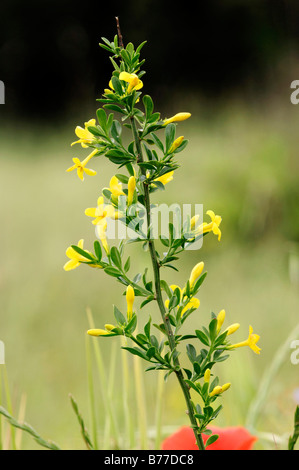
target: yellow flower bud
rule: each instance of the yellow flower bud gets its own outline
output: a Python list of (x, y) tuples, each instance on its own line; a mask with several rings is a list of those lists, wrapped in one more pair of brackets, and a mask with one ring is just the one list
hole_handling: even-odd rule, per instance
[(170, 123), (175, 122), (183, 121), (187, 119), (191, 116), (191, 114), (187, 112), (181, 112), (176, 114), (170, 118), (164, 120), (164, 125), (166, 125)]
[(114, 325), (110, 324), (105, 324), (105, 329), (110, 332), (111, 331), (116, 328)]
[(225, 310), (221, 310), (218, 315), (217, 318), (217, 332), (218, 334), (224, 322), (225, 318)]
[(189, 280), (190, 286), (192, 288), (196, 281), (198, 279), (202, 272), (204, 268), (204, 263), (202, 262), (200, 262), (192, 269)]
[(100, 329), (91, 329), (87, 331), (88, 334), (92, 336), (104, 336), (110, 334), (110, 332), (106, 330)]
[(221, 389), (222, 387), (222, 393), (229, 389), (231, 385), (231, 383), (227, 383), (223, 385), (222, 385)]
[(231, 385), (230, 383), (227, 383), (222, 386), (218, 386), (214, 387), (213, 391), (209, 394), (210, 397), (214, 397), (214, 396), (222, 394), (224, 392), (229, 389)]
[(210, 379), (211, 372), (210, 369), (206, 369), (206, 370), (204, 374), (204, 381), (205, 383), (209, 383)]
[(215, 397), (213, 396), (217, 395), (221, 394), (222, 391), (222, 387), (220, 386), (215, 386), (217, 387), (214, 387), (213, 391), (208, 395), (211, 397)]
[(128, 206), (132, 204), (134, 196), (134, 194), (136, 186), (136, 180), (134, 176), (132, 176), (129, 178), (128, 185)]
[(184, 139), (184, 136), (181, 136), (177, 138), (173, 143), (170, 148), (168, 153), (173, 153), (181, 144)]
[(231, 335), (232, 334), (239, 329), (240, 325), (239, 323), (235, 323), (231, 325), (224, 331), (227, 332), (227, 335)]
[(133, 305), (135, 297), (134, 290), (132, 286), (130, 284), (127, 288), (126, 292), (127, 310), (127, 317), (129, 321), (132, 317), (133, 311)]

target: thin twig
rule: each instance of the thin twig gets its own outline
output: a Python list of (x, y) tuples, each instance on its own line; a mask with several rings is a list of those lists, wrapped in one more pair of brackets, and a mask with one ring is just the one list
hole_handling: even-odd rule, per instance
[(117, 17), (115, 17), (116, 21), (117, 28), (117, 32), (119, 45), (122, 49), (124, 47), (123, 43), (123, 39), (122, 36), (119, 22), (119, 18)]

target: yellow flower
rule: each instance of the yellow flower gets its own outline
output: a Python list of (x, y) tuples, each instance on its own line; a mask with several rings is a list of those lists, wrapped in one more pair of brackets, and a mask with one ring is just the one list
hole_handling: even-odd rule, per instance
[(200, 217), (198, 214), (196, 215), (191, 218), (190, 225), (191, 230), (194, 230), (198, 221)]
[(90, 144), (93, 142), (94, 138), (93, 134), (88, 130), (88, 127), (95, 126), (96, 122), (96, 120), (94, 119), (90, 119), (90, 120), (84, 123), (85, 127), (84, 130), (81, 126), (77, 126), (75, 129), (75, 133), (79, 139), (71, 144), (71, 146), (72, 146), (77, 143), (81, 143), (81, 146), (85, 148), (89, 146), (86, 144)]
[(113, 217), (115, 213), (113, 206), (104, 204), (104, 197), (100, 196), (97, 201), (97, 207), (95, 208), (87, 208), (85, 211), (85, 215), (86, 215), (95, 219), (91, 222), (95, 225), (101, 224), (106, 222), (105, 221), (106, 217)]
[(225, 318), (225, 310), (221, 310), (218, 315), (217, 318), (217, 334), (218, 334), (224, 322)]
[(133, 307), (135, 296), (133, 287), (130, 284), (127, 288), (126, 292), (127, 310), (127, 315), (128, 321), (130, 321), (132, 317), (133, 313)]
[(257, 345), (257, 343), (260, 338), (260, 336), (256, 334), (253, 334), (253, 329), (251, 325), (249, 328), (249, 335), (247, 339), (247, 340), (244, 341), (233, 345), (229, 346), (229, 349), (233, 349), (245, 346), (249, 346), (256, 354), (260, 354), (261, 347), (260, 349)]
[(169, 150), (168, 153), (172, 153), (180, 146), (184, 139), (184, 136), (181, 136), (179, 137), (174, 141)]
[(132, 204), (136, 187), (136, 180), (134, 176), (132, 176), (129, 178), (128, 185), (128, 206)]
[(164, 120), (164, 126), (170, 123), (175, 122), (183, 121), (187, 119), (191, 116), (191, 114), (187, 112), (181, 112), (176, 114), (170, 118)]
[(198, 279), (202, 272), (204, 268), (204, 263), (202, 262), (200, 262), (192, 269), (189, 280), (190, 286), (192, 288), (196, 281)]
[(95, 150), (85, 158), (82, 162), (77, 158), (73, 158), (74, 165), (66, 170), (68, 172), (72, 171), (76, 169), (77, 169), (77, 174), (79, 178), (83, 181), (84, 179), (84, 172), (88, 175), (96, 175), (97, 173), (96, 171), (91, 169), (85, 168), (87, 164), (91, 159), (98, 151), (96, 148)]
[(213, 391), (208, 395), (211, 397), (213, 397), (217, 395), (221, 394), (230, 388), (231, 384), (229, 383), (227, 383), (222, 386), (218, 386), (214, 387)]
[(211, 231), (216, 235), (218, 235), (218, 239), (220, 242), (221, 238), (221, 232), (219, 228), (219, 224), (220, 225), (222, 220), (221, 216), (215, 214), (212, 210), (209, 210), (205, 213), (210, 216), (211, 220), (210, 224), (205, 222), (202, 224), (196, 229), (195, 234), (196, 236), (200, 234), (206, 233)]
[(152, 183), (153, 185), (155, 181), (159, 181), (160, 182), (164, 185), (165, 185), (174, 179), (173, 178), (174, 171), (169, 171), (171, 172), (166, 173), (159, 177), (154, 179)]
[(122, 189), (122, 184), (115, 175), (110, 180), (109, 187), (108, 189), (110, 190), (113, 196), (118, 197), (121, 195), (125, 195), (125, 194)]
[(204, 374), (204, 381), (205, 383), (209, 383), (210, 379), (211, 372), (210, 369), (206, 369), (206, 370)]
[(131, 74), (127, 72), (121, 72), (118, 79), (126, 82), (129, 84), (127, 90), (128, 95), (132, 90), (138, 90), (142, 88), (143, 86), (143, 82), (139, 79), (137, 75), (133, 73)]
[[(64, 265), (64, 269), (65, 271), (69, 271), (78, 267), (82, 262), (86, 262), (90, 260), (81, 255), (77, 252), (70, 246), (71, 247), (68, 247), (66, 251), (66, 256), (71, 259)], [(83, 249), (84, 240), (83, 239), (79, 240), (79, 241), (77, 246), (82, 249)]]
[(96, 226), (96, 233), (98, 237), (102, 243), (103, 247), (107, 254), (111, 253), (110, 252), (110, 249), (108, 244), (106, 234), (107, 226), (107, 222), (105, 218), (104, 217)]
[[(200, 300), (196, 298), (192, 297), (184, 308), (182, 309), (181, 316), (189, 309), (193, 308), (196, 309), (200, 306)], [(172, 290), (173, 291), (177, 288), (179, 289), (181, 296), (180, 294), (181, 301), (184, 301), (184, 292), (179, 286), (175, 285), (171, 285), (170, 287)], [(165, 302), (165, 306), (168, 310), (169, 304), (169, 299), (166, 299)]]

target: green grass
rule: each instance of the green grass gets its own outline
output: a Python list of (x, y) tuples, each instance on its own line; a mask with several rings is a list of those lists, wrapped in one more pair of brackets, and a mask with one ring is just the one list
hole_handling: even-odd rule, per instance
[[(98, 171), (98, 177), (88, 177), (82, 185), (75, 173), (65, 173), (73, 157), (87, 154), (81, 148), (68, 146), (74, 139), (73, 127), (81, 122), (75, 121), (58, 132), (55, 127), (46, 130), (8, 123), (0, 129), (1, 201), (0, 211), (1, 223), (0, 240), (1, 252), (0, 275), (0, 338), (6, 346), (6, 365), (11, 389), (12, 405), (17, 410), (20, 397), (24, 392), (27, 398), (26, 419), (43, 437), (54, 441), (64, 448), (84, 448), (78, 424), (69, 401), (69, 392), (74, 395), (91, 435), (92, 427), (89, 404), (88, 371), (86, 363), (86, 331), (89, 327), (85, 308), (91, 308), (96, 327), (112, 320), (112, 303), (124, 309), (125, 303), (121, 286), (102, 273), (83, 266), (68, 274), (61, 268), (66, 261), (65, 248), (84, 237), (86, 249), (91, 248), (95, 237), (90, 220), (84, 214), (85, 207), (93, 207), (101, 191), (115, 171), (113, 165), (103, 158), (90, 166)], [(165, 192), (159, 192), (160, 202), (204, 203), (204, 210), (211, 209), (223, 216), (221, 244), (212, 236), (207, 237), (201, 251), (184, 253), (178, 265), (180, 272), (164, 271), (164, 279), (179, 285), (183, 284), (195, 262), (204, 260), (208, 275), (200, 294), (201, 306), (189, 320), (190, 329), (207, 323), (211, 311), (227, 310), (227, 323), (240, 322), (242, 327), (235, 335), (237, 342), (247, 337), (249, 323), (261, 337), (262, 356), (257, 356), (248, 350), (235, 351), (231, 359), (219, 369), (220, 379), (233, 385), (223, 398), (224, 410), (215, 423), (223, 426), (245, 424), (250, 404), (254, 398), (263, 375), (268, 369), (277, 351), (297, 325), (299, 308), (298, 285), (299, 222), (298, 159), (294, 128), (298, 122), (293, 109), (276, 108), (263, 114), (238, 107), (224, 110), (214, 119), (200, 121), (195, 118), (180, 125), (177, 132), (190, 140), (189, 147), (178, 157), (182, 165)], [(298, 367), (290, 363), (290, 355), (286, 354), (281, 367), (273, 378), (266, 401), (256, 425), (259, 432), (278, 435), (291, 434), (295, 404), (293, 394), (298, 384)], [(118, 340), (101, 339), (100, 346), (108, 381), (111, 367), (115, 368), (111, 398), (121, 434), (126, 430), (122, 384), (123, 363)], [(183, 400), (174, 378), (170, 377), (164, 390), (162, 425), (175, 428), (187, 423)], [(143, 378), (147, 411), (147, 425), (150, 432), (155, 428), (157, 376), (151, 372)], [(95, 400), (100, 446), (105, 432), (105, 416), (100, 380), (94, 371)], [(147, 254), (139, 251), (139, 247), (131, 246), (126, 249), (134, 254), (132, 272), (139, 272), (148, 261)], [(137, 431), (133, 377), (127, 403)], [(157, 312), (148, 307), (140, 315), (141, 326), (149, 313), (157, 320)], [(23, 448), (39, 448), (29, 436), (23, 436)], [(260, 441), (259, 446), (275, 447), (278, 443)], [(133, 360), (128, 356), (129, 370), (133, 370)], [(110, 358), (115, 348), (115, 363), (111, 365)]]

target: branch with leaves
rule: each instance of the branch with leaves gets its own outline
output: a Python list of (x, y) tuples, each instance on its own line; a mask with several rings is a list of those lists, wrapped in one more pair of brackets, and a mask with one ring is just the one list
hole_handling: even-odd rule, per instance
[[(218, 438), (212, 435), (204, 445), (201, 433), (210, 434), (208, 426), (217, 416), (223, 407), (219, 402), (230, 386), (228, 382), (221, 385), (219, 377), (213, 373), (214, 366), (228, 359), (231, 351), (243, 346), (248, 346), (259, 355), (260, 349), (257, 345), (259, 338), (250, 326), (248, 339), (231, 345), (229, 337), (236, 332), (240, 325), (236, 323), (224, 329), (225, 311), (211, 314), (207, 327), (197, 328), (194, 333), (182, 335), (180, 330), (190, 316), (199, 308), (200, 302), (196, 297), (206, 277), (204, 263), (200, 261), (195, 265), (183, 287), (168, 284), (161, 276), (163, 270), (169, 268), (177, 271), (176, 263), (180, 254), (205, 236), (212, 233), (221, 239), (221, 217), (210, 210), (206, 212), (210, 220), (199, 223), (199, 214), (187, 219), (179, 231), (169, 222), (167, 236), (161, 234), (157, 243), (152, 234), (154, 205), (151, 199), (153, 194), (163, 190), (174, 178), (174, 172), (180, 167), (176, 156), (186, 148), (188, 141), (184, 136), (176, 136), (177, 123), (190, 118), (191, 114), (187, 112), (180, 112), (169, 118), (162, 119), (160, 113), (155, 111), (152, 98), (148, 95), (142, 96), (144, 70), (141, 52), (145, 42), (135, 48), (131, 42), (124, 47), (117, 34), (112, 42), (104, 38), (100, 46), (109, 52), (113, 71), (108, 85), (99, 101), (102, 105), (96, 112), (96, 117), (85, 122), (84, 127), (77, 126), (75, 132), (78, 139), (72, 145), (79, 144), (90, 152), (85, 159), (73, 158), (73, 164), (67, 171), (76, 171), (81, 181), (90, 176), (95, 176), (97, 172), (88, 166), (97, 159), (106, 158), (119, 169), (98, 197), (96, 206), (85, 209), (85, 215), (91, 218), (96, 231), (93, 253), (85, 249), (83, 239), (67, 248), (66, 254), (69, 259), (64, 268), (67, 272), (83, 264), (103, 271), (124, 286), (127, 305), (126, 313), (114, 305), (114, 324), (108, 323), (101, 329), (90, 329), (88, 335), (102, 337), (126, 336), (132, 343), (124, 349), (148, 362), (148, 371), (163, 370), (166, 378), (171, 374), (175, 374), (184, 397), (190, 422), (198, 448), (202, 450)], [(130, 243), (140, 243), (150, 256), (153, 273), (150, 278), (147, 268), (143, 273), (131, 273), (131, 258), (124, 253)], [(142, 298), (140, 309), (149, 304), (156, 305), (161, 319), (153, 324), (151, 316), (141, 332), (137, 333), (138, 312), (134, 305), (136, 295)], [(127, 229), (133, 229), (134, 237), (127, 240), (121, 240), (118, 246), (111, 246), (107, 228), (112, 221), (122, 224)], [(182, 368), (180, 360), (183, 347), (191, 366)], [(132, 138), (127, 146), (124, 142), (123, 133), (124, 129), (128, 130)], [(201, 402), (195, 404), (191, 393)], [(164, 252), (157, 249), (158, 241)], [(160, 333), (158, 338), (153, 329)]]

